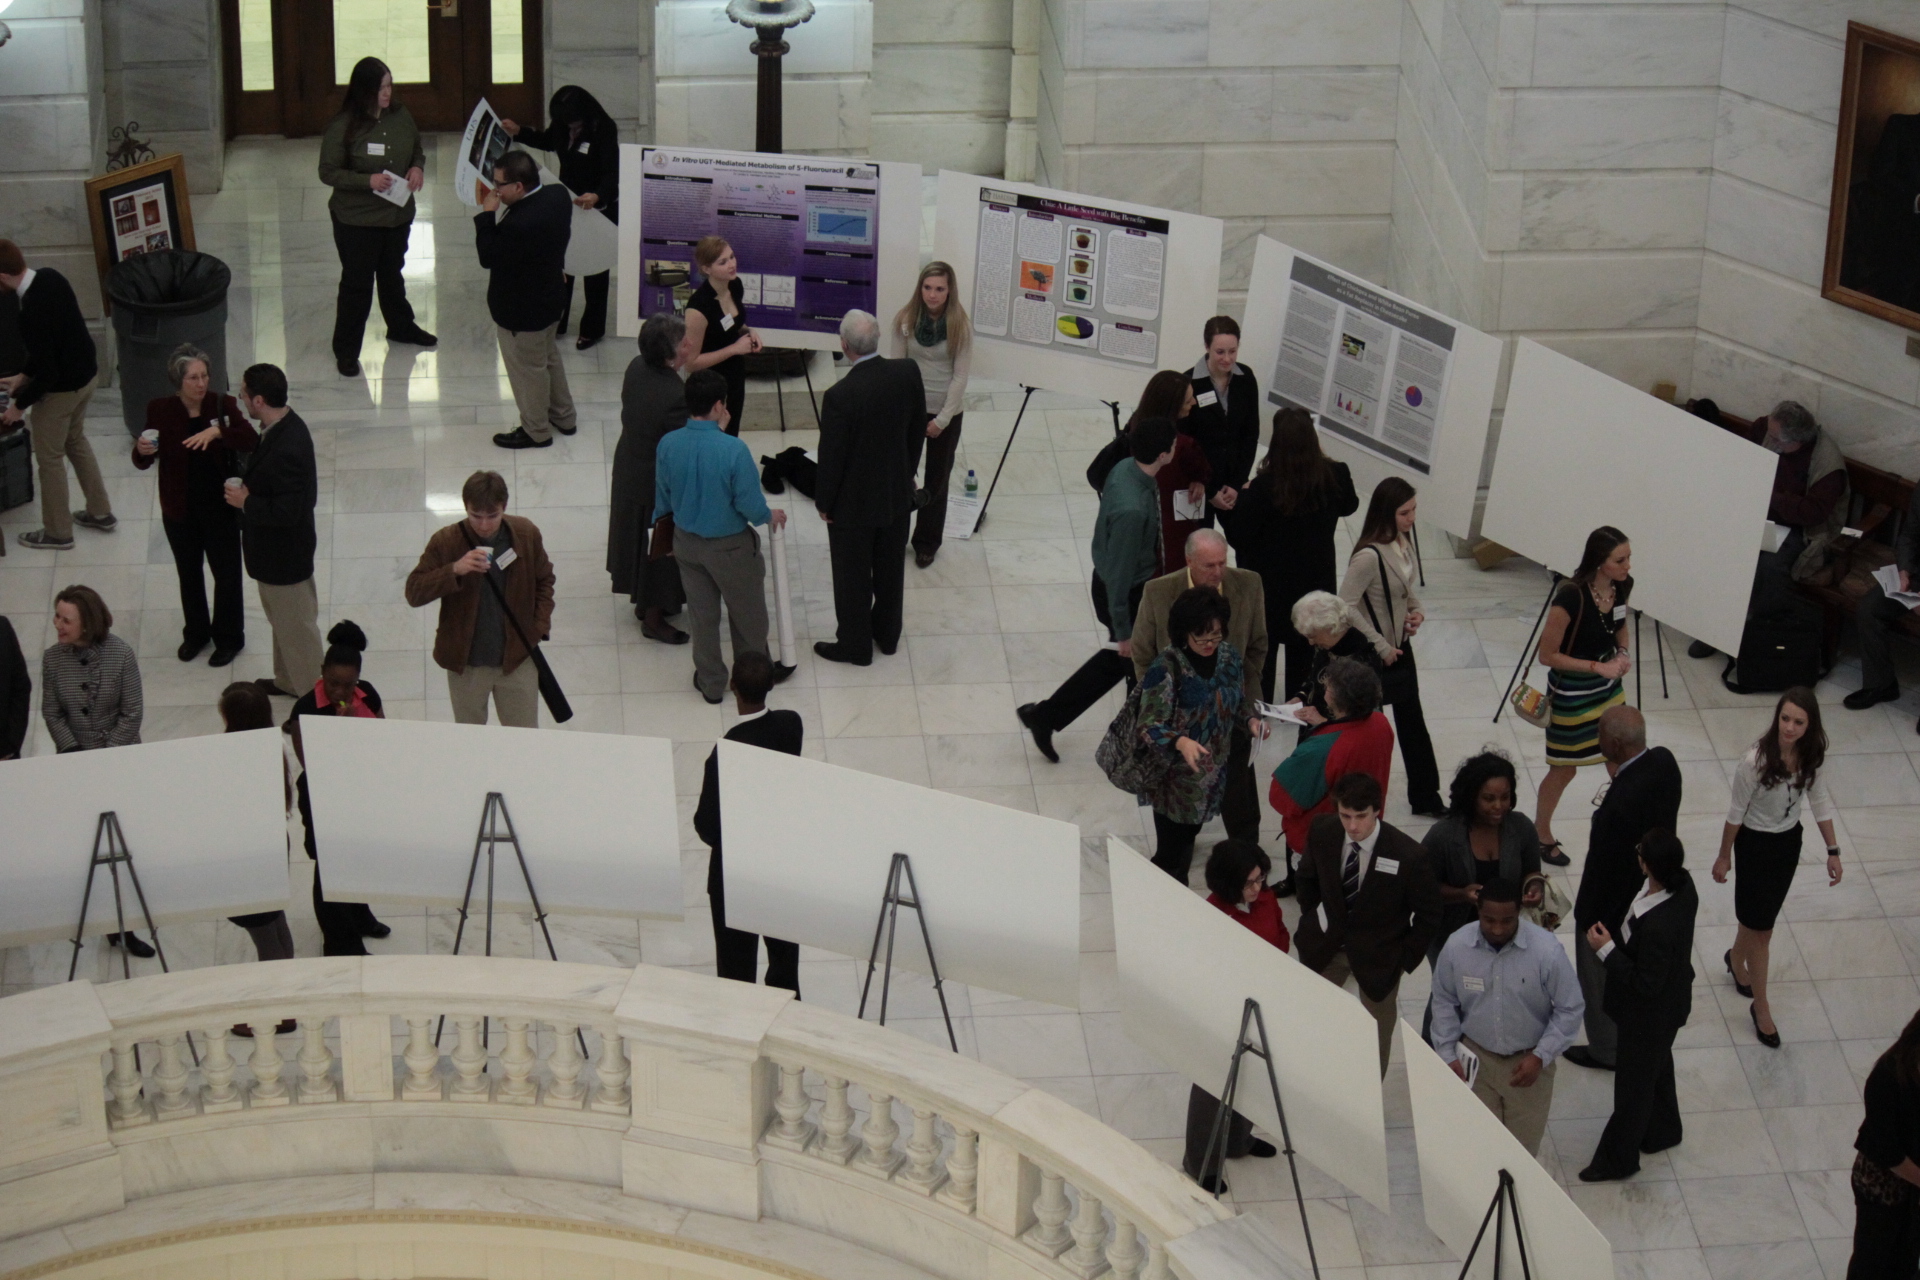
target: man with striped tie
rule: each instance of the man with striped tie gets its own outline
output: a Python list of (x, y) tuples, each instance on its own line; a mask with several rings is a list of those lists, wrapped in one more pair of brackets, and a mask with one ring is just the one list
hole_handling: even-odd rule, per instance
[(1341, 987), (1352, 976), (1362, 1004), (1377, 1021), (1381, 1073), (1384, 1077), (1390, 1053), (1400, 976), (1417, 968), (1441, 919), (1439, 889), (1424, 848), (1417, 840), (1381, 820), (1384, 799), (1380, 782), (1364, 772), (1342, 776), (1332, 787), (1336, 812), (1315, 819), (1297, 875), (1300, 920), (1295, 935), (1295, 953), (1305, 965)]

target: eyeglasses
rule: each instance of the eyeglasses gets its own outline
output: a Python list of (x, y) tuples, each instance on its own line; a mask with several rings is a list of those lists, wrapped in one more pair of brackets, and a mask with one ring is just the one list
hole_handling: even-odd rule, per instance
[(1266, 871), (1255, 869), (1247, 878), (1245, 883), (1250, 887), (1263, 886), (1267, 883), (1268, 875)]
[(1191, 646), (1217, 647), (1224, 639), (1224, 633), (1214, 632), (1208, 634), (1190, 636), (1188, 642)]

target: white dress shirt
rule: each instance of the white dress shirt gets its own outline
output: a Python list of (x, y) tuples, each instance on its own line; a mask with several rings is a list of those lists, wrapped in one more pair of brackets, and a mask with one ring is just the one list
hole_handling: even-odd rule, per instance
[[(1643, 881), (1642, 891), (1634, 900), (1621, 926), (1619, 940), (1623, 942), (1630, 939), (1634, 920), (1667, 900), (1672, 896), (1670, 891), (1664, 888), (1654, 891), (1651, 881)], [(1598, 950), (1597, 956), (1603, 963), (1617, 945), (1611, 939)]]

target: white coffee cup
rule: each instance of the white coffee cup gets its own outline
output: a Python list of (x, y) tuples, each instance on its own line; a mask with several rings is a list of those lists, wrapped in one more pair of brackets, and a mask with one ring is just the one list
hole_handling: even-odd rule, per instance
[(145, 429), (140, 434), (141, 441), (149, 445), (157, 445), (159, 437), (159, 432), (155, 429)]
[(244, 482), (242, 478), (238, 476), (234, 476), (226, 479), (224, 483), (226, 489), (230, 492), (242, 486)]

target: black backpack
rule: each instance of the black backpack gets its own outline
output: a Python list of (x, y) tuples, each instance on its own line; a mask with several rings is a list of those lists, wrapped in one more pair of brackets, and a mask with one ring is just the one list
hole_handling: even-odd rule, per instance
[(1112, 469), (1121, 461), (1130, 456), (1131, 442), (1123, 429), (1117, 432), (1112, 440), (1102, 447), (1085, 471), (1086, 479), (1096, 493), (1103, 493), (1105, 483)]
[(1798, 686), (1813, 687), (1822, 676), (1823, 622), (1819, 605), (1796, 594), (1774, 599), (1748, 617), (1737, 656), (1728, 662), (1721, 679), (1730, 691), (1743, 694), (1776, 693)]

